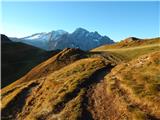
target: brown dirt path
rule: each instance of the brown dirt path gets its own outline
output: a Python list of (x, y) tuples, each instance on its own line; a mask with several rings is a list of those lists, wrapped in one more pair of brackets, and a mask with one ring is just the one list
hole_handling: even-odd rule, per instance
[(117, 110), (116, 105), (116, 100), (113, 95), (108, 95), (106, 91), (106, 84), (104, 80), (104, 76), (108, 73), (109, 73), (110, 70), (105, 70), (107, 71), (104, 71), (100, 74), (99, 75), (98, 80), (99, 78), (99, 83), (95, 84), (89, 88), (87, 95), (88, 99), (88, 111), (91, 113), (94, 120), (119, 120), (127, 118), (125, 114), (124, 115), (123, 111), (119, 112), (121, 111)]

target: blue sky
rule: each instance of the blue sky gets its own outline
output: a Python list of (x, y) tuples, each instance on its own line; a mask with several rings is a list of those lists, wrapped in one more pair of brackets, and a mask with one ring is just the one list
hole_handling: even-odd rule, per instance
[(90, 31), (98, 31), (100, 34), (109, 36), (112, 40), (118, 41), (127, 37), (132, 36), (143, 38), (155, 37), (159, 36), (159, 30), (160, 26), (159, 19), (160, 14), (159, 11), (159, 5), (160, 3), (151, 1), (146, 2), (144, 1), (139, 2), (134, 1), (131, 2), (127, 1), (123, 2), (113, 1), (107, 2), (103, 1), (99, 2), (94, 1), (90, 2), (63, 2), (65, 1), (57, 2), (50, 1), (46, 2), (45, 1), (33, 2), (13, 2), (2, 2), (2, 23), (3, 29), (2, 27), (2, 32), (8, 36), (13, 37), (22, 37), (30, 35), (35, 33), (42, 32), (49, 32), (53, 30), (63, 29), (69, 32), (73, 32), (77, 27), (82, 27)]

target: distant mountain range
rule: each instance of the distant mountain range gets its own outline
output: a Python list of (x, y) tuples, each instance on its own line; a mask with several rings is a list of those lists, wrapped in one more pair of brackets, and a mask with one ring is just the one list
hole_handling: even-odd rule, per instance
[(115, 42), (109, 38), (110, 37), (100, 35), (99, 33), (95, 31), (96, 32), (90, 32), (85, 29), (81, 28), (77, 28), (73, 33), (69, 33), (63, 30), (52, 31), (48, 33), (37, 33), (30, 36), (29, 36), (22, 38), (10, 38), (12, 41), (25, 43), (31, 45), (47, 50), (52, 50), (68, 48), (79, 48), (83, 50), (89, 50), (105, 44), (111, 44)]

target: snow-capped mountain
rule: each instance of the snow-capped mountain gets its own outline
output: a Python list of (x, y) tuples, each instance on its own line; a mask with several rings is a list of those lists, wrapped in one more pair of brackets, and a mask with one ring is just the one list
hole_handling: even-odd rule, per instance
[(48, 33), (39, 33), (33, 34), (33, 35), (18, 39), (19, 38), (9, 38), (12, 40), (16, 42), (21, 42), (35, 46), (46, 50), (64, 49), (65, 48), (79, 48), (83, 50), (89, 50), (96, 47), (100, 46), (104, 44), (110, 44), (114, 43), (114, 41), (110, 39), (110, 38), (106, 36), (102, 36), (97, 32), (90, 32), (82, 28), (77, 28), (73, 33), (69, 33), (63, 30), (52, 31)]

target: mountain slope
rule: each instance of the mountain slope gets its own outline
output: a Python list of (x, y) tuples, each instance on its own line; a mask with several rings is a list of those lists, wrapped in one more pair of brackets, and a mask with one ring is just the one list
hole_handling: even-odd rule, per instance
[(11, 40), (16, 41), (18, 41), (32, 45), (46, 50), (52, 50), (68, 48), (79, 48), (83, 50), (89, 50), (96, 47), (106, 44), (110, 44), (115, 43), (110, 38), (106, 36), (102, 36), (97, 32), (90, 32), (82, 28), (77, 28), (73, 33), (69, 33), (65, 31), (61, 30), (54, 31), (47, 33), (39, 33), (26, 37), (19, 39), (15, 38), (11, 38)]
[(132, 37), (128, 37), (130, 38), (127, 38), (121, 41), (111, 45), (107, 45), (101, 46), (97, 48), (93, 49), (96, 50), (106, 50), (104, 49), (108, 50), (106, 49), (111, 49), (126, 48), (133, 47), (147, 45), (153, 44), (157, 44), (160, 43), (160, 38), (159, 37), (155, 38), (147, 39), (143, 39)]
[[(39, 119), (41, 118), (50, 119), (59, 115), (55, 114), (64, 109), (63, 115), (61, 117), (63, 120), (68, 113), (68, 119), (76, 119), (84, 116), (85, 112), (85, 108), (79, 106), (84, 104), (85, 99), (84, 94), (85, 96), (86, 91), (91, 84), (95, 84), (99, 79), (98, 74), (102, 72), (107, 72), (111, 68), (112, 68), (111, 64), (111, 60), (106, 61), (102, 58), (93, 56), (92, 58), (87, 58), (87, 53), (77, 49), (66, 49), (44, 62), (34, 68), (23, 77), (10, 85), (2, 89), (2, 119)], [(67, 108), (70, 107), (76, 110), (74, 112), (70, 112), (71, 109)], [(45, 103), (40, 108), (38, 107), (41, 103)], [(64, 103), (68, 107), (64, 108)], [(46, 110), (49, 112), (45, 113), (45, 111)], [(75, 104), (76, 106), (72, 105)]]
[(52, 57), (45, 61), (41, 63), (35, 67), (25, 75), (24, 76), (13, 83), (4, 88), (3, 91), (10, 91), (10, 89), (12, 89), (16, 86), (22, 83), (24, 83), (28, 82), (33, 79), (40, 79), (55, 71), (60, 69), (61, 68), (62, 68), (67, 65), (79, 59), (86, 57), (85, 52), (82, 51), (78, 49), (69, 49), (67, 48), (65, 49)]
[(110, 53), (118, 55), (122, 57), (126, 60), (133, 60), (131, 59), (136, 58), (140, 56), (141, 55), (156, 51), (159, 51), (160, 49), (160, 38), (158, 37), (159, 38), (145, 39), (140, 39), (132, 37), (130, 38), (128, 38), (120, 42), (116, 43), (112, 45), (106, 45), (96, 48), (90, 51), (95, 52), (112, 52)]
[[(159, 69), (160, 65), (160, 51), (158, 50), (153, 52), (149, 50), (145, 55), (140, 54), (131, 58), (132, 60), (126, 59), (120, 54), (109, 52), (85, 52), (79, 49), (69, 49), (64, 49), (64, 50), (45, 61), (35, 67), (24, 76), (8, 86), (2, 89), (2, 104), (1, 108), (2, 114), (2, 120), (56, 120), (60, 119), (63, 120), (122, 120), (160, 120), (160, 106), (159, 102), (160, 94), (160, 81), (159, 77), (160, 71)], [(146, 49), (143, 44), (140, 50)], [(134, 46), (131, 54), (135, 50)]]
[(1, 35), (1, 54), (2, 59), (1, 63), (2, 67), (2, 73), (1, 86), (2, 88), (8, 85), (24, 75), (26, 73), (32, 68), (43, 61), (47, 59), (58, 52), (59, 51), (55, 51), (47, 52), (38, 48), (22, 43), (16, 42), (12, 42), (7, 36), (3, 35)]
[[(90, 82), (89, 77), (97, 70), (104, 67), (104, 63), (100, 60), (94, 59), (86, 59), (75, 62), (75, 63), (64, 68), (49, 75), (43, 80), (39, 80), (39, 81), (35, 80), (26, 85), (25, 84), (26, 88), (24, 86), (20, 87), (20, 91), (15, 92), (16, 90), (14, 92), (8, 93), (10, 97), (11, 95), (20, 99), (20, 94), (25, 94), (22, 92), (26, 89), (29, 89), (31, 94), (29, 94), (25, 97), (24, 95), (24, 98), (26, 102), (22, 109), (18, 110), (19, 109), (13, 109), (15, 108), (10, 105), (14, 102), (14, 104), (18, 103), (18, 101), (13, 99), (13, 97), (12, 97), (10, 101), (3, 101), (8, 95), (4, 96), (4, 98), (2, 98), (3, 104), (2, 109), (2, 113), (3, 117), (7, 117), (9, 113), (10, 114), (14, 115), (11, 117), (18, 119), (51, 119), (55, 114), (55, 118), (57, 113), (58, 113), (65, 108), (64, 104), (68, 104), (72, 103), (72, 100), (79, 103), (76, 104), (81, 104), (79, 100), (77, 102), (76, 99), (83, 99), (78, 97), (84, 95), (85, 89), (89, 83)], [(76, 118), (81, 116), (81, 108), (75, 108), (79, 106), (80, 105), (76, 106), (71, 106), (72, 109), (78, 110), (76, 114), (74, 113), (75, 111), (69, 115), (67, 116), (71, 119), (76, 119)], [(68, 110), (64, 110), (64, 117), (62, 114), (63, 119), (65, 119), (65, 115), (68, 115), (65, 113), (68, 113), (70, 109), (66, 109)], [(79, 68), (79, 67), (84, 65), (87, 67), (85, 68)], [(32, 84), (36, 86), (36, 88), (30, 87), (31, 85)], [(13, 114), (13, 112), (21, 112), (18, 114)], [(8, 112), (9, 108), (14, 108), (9, 111)], [(31, 97), (27, 97), (28, 95)], [(78, 71), (76, 70), (79, 69)], [(37, 106), (42, 106), (40, 107)]]
[[(160, 102), (159, 104), (160, 98), (160, 76), (159, 78), (160, 70), (159, 71), (160, 63), (160, 52), (154, 52), (140, 57), (131, 61), (130, 62), (119, 65), (112, 69), (111, 73), (105, 77), (106, 90), (107, 92), (106, 94), (112, 98), (113, 103), (110, 103), (117, 109), (115, 110), (120, 112), (121, 117), (128, 117), (129, 119), (138, 120), (156, 120), (160, 119)], [(114, 117), (114, 112), (113, 115)], [(114, 118), (115, 119), (118, 117)]]
[[(2, 119), (14, 119), (19, 120), (23, 119), (28, 120), (37, 120), (41, 119), (50, 120), (50, 119), (54, 120), (58, 119), (65, 120), (72, 120), (85, 119), (89, 120), (96, 119), (100, 120), (109, 119), (117, 119), (140, 120), (157, 120), (160, 118), (159, 89), (159, 70), (160, 52), (155, 52), (143, 56), (129, 62), (120, 64), (115, 67), (111, 65), (111, 61), (107, 63), (103, 59), (98, 57), (88, 58), (84, 58), (77, 60), (71, 64), (66, 65), (62, 67), (58, 70), (51, 72), (52, 70), (44, 75), (37, 77), (27, 74), (27, 77), (23, 78), (19, 80), (7, 87), (2, 90)], [(68, 55), (65, 50), (60, 54), (65, 56)], [(29, 72), (35, 72), (35, 67), (34, 69)], [(68, 49), (76, 52), (77, 50)], [(49, 66), (53, 64), (48, 62)], [(56, 66), (51, 66), (52, 69)], [(42, 64), (36, 68), (38, 69)]]

